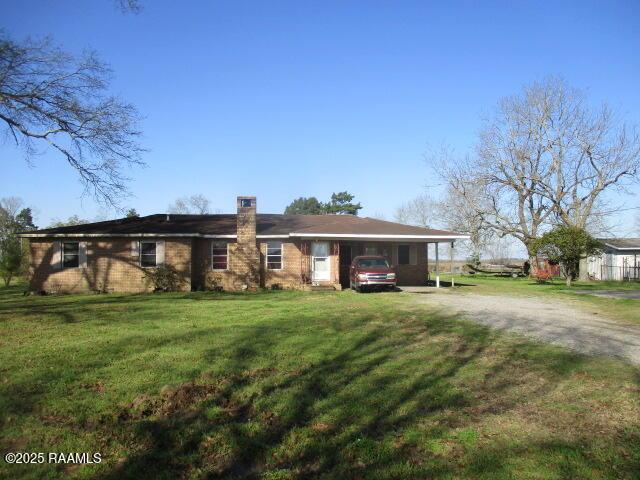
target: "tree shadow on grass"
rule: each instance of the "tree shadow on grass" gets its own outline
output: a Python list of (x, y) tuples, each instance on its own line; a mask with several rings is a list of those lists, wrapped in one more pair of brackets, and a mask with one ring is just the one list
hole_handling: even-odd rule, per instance
[[(195, 369), (191, 381), (170, 387), (152, 395), (142, 395), (92, 420), (90, 429), (96, 429), (107, 445), (102, 452), (125, 452), (120, 460), (106, 454), (98, 478), (394, 478), (507, 478), (515, 476), (514, 462), (524, 459), (544, 473), (545, 461), (553, 465), (553, 475), (568, 478), (584, 477), (585, 468), (597, 474), (606, 473), (615, 463), (617, 476), (632, 478), (638, 467), (638, 457), (612, 459), (598, 452), (592, 430), (559, 440), (536, 438), (526, 440), (477, 438), (477, 424), (519, 409), (523, 404), (552, 394), (568, 376), (585, 365), (585, 357), (558, 349), (544, 349), (532, 343), (511, 341), (496, 353), (502, 335), (480, 325), (463, 322), (443, 311), (407, 311), (385, 304), (387, 308), (359, 308), (357, 301), (349, 312), (325, 311), (286, 305), (265, 316), (265, 301), (252, 306), (264, 316), (258, 321), (237, 322), (232, 326), (211, 324), (191, 331), (148, 338), (136, 332), (93, 345), (97, 354), (82, 367), (88, 372), (98, 372), (114, 358), (122, 360), (170, 346), (188, 348), (211, 337), (213, 346), (202, 355), (212, 369), (203, 371)], [(61, 368), (41, 370), (4, 390), (12, 416), (35, 413), (48, 385), (59, 383), (72, 350), (61, 349), (50, 363)], [(619, 442), (632, 452), (640, 451), (636, 424), (630, 423), (630, 432), (613, 432), (610, 442)], [(114, 297), (136, 308), (155, 298), (171, 303), (189, 301), (189, 296), (149, 296)], [(99, 298), (100, 305), (112, 305), (112, 297)], [(276, 294), (267, 299), (276, 301), (289, 297)], [(224, 333), (224, 341), (212, 341)], [(29, 390), (34, 384), (45, 390)], [(81, 430), (88, 426), (72, 425)]]
[(210, 292), (170, 293), (103, 294), (65, 294), (41, 296), (26, 296), (16, 293), (16, 288), (4, 289), (0, 292), (0, 322), (19, 316), (27, 318), (42, 316), (49, 316), (56, 317), (63, 323), (69, 323), (90, 322), (96, 319), (96, 309), (104, 308), (104, 313), (109, 313), (109, 308), (116, 307), (126, 310), (126, 316), (121, 316), (117, 321), (124, 322), (128, 318), (135, 322), (137, 313), (152, 310), (158, 310), (167, 305), (173, 306), (186, 301), (212, 301), (219, 302), (223, 301), (246, 302), (266, 301), (279, 303), (290, 301), (297, 296), (305, 295), (303, 292), (272, 292), (268, 291), (252, 292)]
[[(327, 345), (326, 353), (313, 361), (301, 355), (300, 362), (278, 369), (264, 362), (291, 345), (264, 326), (247, 327), (239, 331), (226, 355), (222, 375), (204, 375), (187, 384), (176, 387), (153, 397), (139, 399), (105, 422), (104, 427), (119, 434), (132, 453), (104, 472), (101, 478), (263, 478), (425, 478), (459, 476), (512, 476), (511, 461), (528, 455), (540, 463), (551, 453), (559, 458), (557, 468), (569, 475), (579, 473), (584, 466), (606, 472), (607, 461), (593, 457), (584, 444), (588, 439), (558, 442), (496, 443), (480, 449), (473, 442), (473, 427), (480, 417), (495, 415), (519, 406), (522, 394), (534, 399), (551, 393), (560, 381), (529, 383), (528, 378), (519, 378), (517, 365), (523, 356), (515, 350), (490, 362), (496, 334), (481, 326), (463, 326), (444, 315), (433, 314), (427, 323), (415, 317), (388, 326), (384, 314), (377, 325), (364, 325), (362, 330), (318, 341)], [(554, 372), (566, 372), (568, 363), (579, 369), (582, 357), (560, 352), (548, 358), (544, 368)], [(425, 446), (425, 439), (432, 439), (445, 453)], [(418, 429), (420, 441), (411, 441), (411, 433)], [(470, 427), (469, 440), (459, 433)], [(219, 352), (210, 351), (212, 359), (220, 360)]]

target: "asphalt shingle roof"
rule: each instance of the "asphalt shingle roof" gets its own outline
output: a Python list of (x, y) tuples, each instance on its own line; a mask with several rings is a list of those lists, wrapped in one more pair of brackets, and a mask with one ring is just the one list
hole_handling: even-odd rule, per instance
[[(44, 229), (27, 233), (40, 236), (70, 234), (86, 234), (93, 235), (104, 234), (112, 236), (142, 234), (217, 235), (236, 235), (236, 214), (196, 215), (170, 214), (155, 214), (142, 217), (128, 218), (78, 225)], [(303, 215), (257, 214), (256, 226), (258, 235), (287, 235), (291, 233), (347, 235), (351, 234), (366, 235), (423, 235), (456, 236), (461, 234), (449, 231), (430, 229), (363, 217), (348, 215)]]
[(612, 246), (613, 248), (636, 249), (640, 249), (640, 238), (601, 238), (599, 240), (608, 245)]

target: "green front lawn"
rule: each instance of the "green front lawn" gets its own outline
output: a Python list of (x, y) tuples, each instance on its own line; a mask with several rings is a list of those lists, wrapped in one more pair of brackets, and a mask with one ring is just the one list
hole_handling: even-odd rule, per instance
[(77, 467), (68, 465), (29, 466), (0, 464), (0, 478), (30, 478), (74, 476), (85, 478), (350, 478), (567, 478), (637, 478), (640, 473), (640, 389), (637, 369), (612, 359), (586, 357), (558, 348), (538, 345), (459, 320), (445, 312), (414, 304), (408, 294), (267, 292), (254, 294), (220, 294), (216, 293), (23, 297), (19, 287), (0, 289), (0, 451), (101, 452), (102, 464)]
[[(499, 277), (487, 275), (455, 275), (454, 280), (458, 293), (475, 293), (484, 294), (538, 296), (549, 298), (564, 299), (569, 299), (586, 309), (623, 321), (640, 324), (640, 300), (598, 297), (591, 295), (578, 294), (577, 291), (634, 290), (640, 290), (640, 282), (582, 282), (578, 281), (574, 282), (572, 287), (567, 287), (564, 280), (559, 278), (547, 283), (541, 284), (530, 278)], [(450, 282), (450, 275), (442, 275), (440, 279), (444, 282)]]

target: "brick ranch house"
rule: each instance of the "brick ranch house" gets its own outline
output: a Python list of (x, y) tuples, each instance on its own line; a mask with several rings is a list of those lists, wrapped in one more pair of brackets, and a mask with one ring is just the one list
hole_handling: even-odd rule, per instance
[(129, 292), (144, 292), (152, 288), (143, 271), (164, 263), (172, 265), (181, 275), (184, 290), (214, 289), (237, 290), (259, 288), (305, 288), (311, 285), (349, 287), (348, 268), (354, 256), (369, 254), (383, 254), (395, 268), (399, 286), (426, 284), (428, 268), (427, 243), (451, 242), (469, 237), (452, 232), (428, 229), (379, 220), (348, 215), (297, 215), (257, 214), (256, 198), (249, 196), (237, 197), (237, 214), (197, 215), (160, 214), (34, 231), (21, 235), (29, 241), (30, 265), (30, 287), (33, 291), (56, 292), (108, 291)]

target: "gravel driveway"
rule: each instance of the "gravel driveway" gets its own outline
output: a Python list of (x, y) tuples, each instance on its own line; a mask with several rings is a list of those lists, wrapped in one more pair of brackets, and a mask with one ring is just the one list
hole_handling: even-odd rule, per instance
[(462, 313), (466, 318), (491, 327), (512, 331), (588, 354), (601, 354), (626, 358), (636, 365), (640, 365), (640, 326), (626, 325), (607, 318), (587, 309), (569, 298), (565, 299), (473, 294), (457, 294), (453, 292), (440, 293), (430, 289), (430, 293), (407, 293), (417, 302), (444, 307)]
[(573, 293), (579, 294), (590, 295), (608, 298), (627, 299), (640, 299), (640, 290), (620, 290), (616, 291), (610, 290), (583, 291), (577, 290)]

